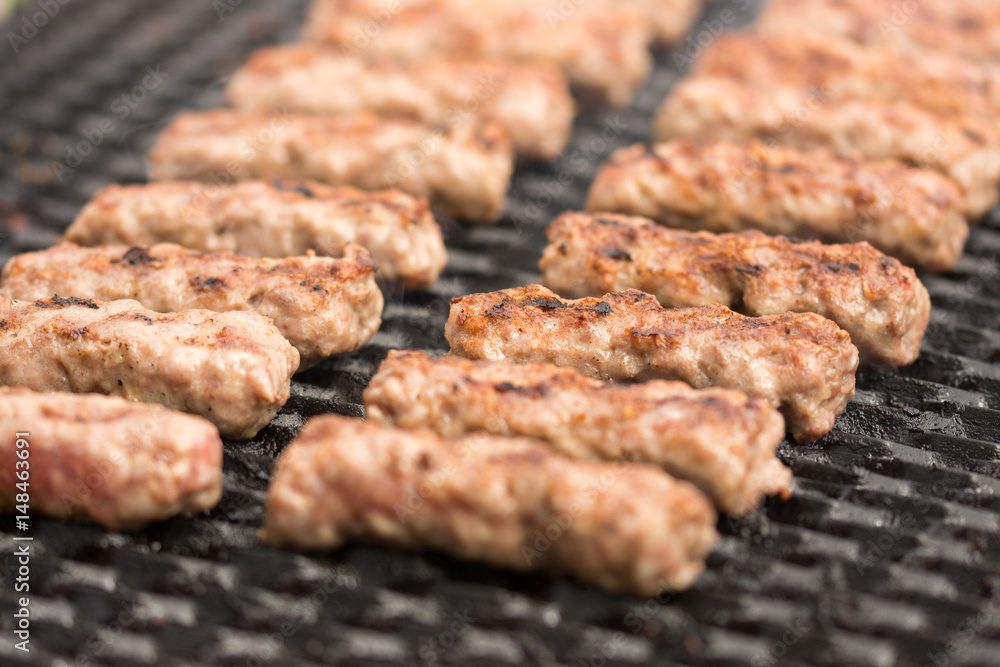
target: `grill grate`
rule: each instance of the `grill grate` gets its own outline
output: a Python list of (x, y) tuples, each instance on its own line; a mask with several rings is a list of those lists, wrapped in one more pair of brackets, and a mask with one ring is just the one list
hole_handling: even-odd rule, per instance
[[(515, 173), (509, 216), (497, 227), (468, 229), (445, 224), (452, 264), (432, 290), (389, 300), (382, 331), (362, 351), (326, 362), (295, 378), (292, 400), (253, 442), (227, 444), (224, 500), (210, 515), (171, 520), (136, 534), (109, 533), (94, 527), (32, 518), (32, 654), (13, 649), (14, 578), (10, 519), (0, 520), (0, 663), (57, 665), (144, 664), (517, 664), (628, 665), (672, 660), (694, 665), (845, 665), (1000, 664), (1000, 285), (1000, 212), (974, 231), (966, 255), (951, 275), (925, 278), (936, 310), (920, 359), (914, 366), (890, 373), (862, 372), (857, 396), (831, 435), (807, 447), (782, 446), (781, 457), (795, 470), (794, 497), (786, 503), (771, 501), (745, 520), (721, 520), (722, 538), (710, 557), (708, 571), (692, 590), (668, 600), (640, 600), (611, 596), (575, 583), (509, 573), (432, 554), (415, 555), (361, 545), (326, 554), (298, 555), (261, 546), (256, 539), (273, 459), (308, 417), (330, 411), (359, 416), (362, 388), (390, 347), (446, 350), (442, 332), (451, 296), (533, 282), (548, 220), (563, 209), (578, 208), (597, 167), (612, 149), (649, 137), (651, 113), (678, 76), (674, 58), (667, 53), (630, 111), (585, 113), (577, 122), (572, 146), (560, 162)], [(129, 2), (96, 0), (29, 5), (7, 23), (0, 71), (0, 190), (0, 258), (49, 245), (96, 189), (112, 181), (142, 181), (144, 154), (163, 125), (180, 110), (221, 105), (224, 77), (257, 45), (296, 38), (306, 0), (276, 3), (259, 0)], [(12, 39), (45, 5), (59, 10), (12, 56)], [(746, 1), (713, 4), (703, 22), (727, 9), (733, 27), (747, 20)], [(67, 159), (69, 147), (81, 155), (58, 180), (48, 165)]]

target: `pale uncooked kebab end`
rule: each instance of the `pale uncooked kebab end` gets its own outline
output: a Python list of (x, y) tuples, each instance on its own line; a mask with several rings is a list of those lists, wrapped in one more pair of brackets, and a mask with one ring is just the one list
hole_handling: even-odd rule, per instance
[[(118, 398), (90, 394), (38, 393), (19, 387), (0, 387), (0, 512), (12, 512), (20, 503), (18, 484), (29, 483), (31, 511), (62, 519), (90, 520), (110, 530), (133, 529), (180, 514), (200, 512), (213, 508), (221, 498), (223, 446), (216, 428), (207, 420), (150, 404), (135, 403)], [(17, 467), (17, 461), (30, 461), (30, 475), (25, 476), (26, 467)], [(29, 452), (26, 459), (19, 458), (18, 452)]]

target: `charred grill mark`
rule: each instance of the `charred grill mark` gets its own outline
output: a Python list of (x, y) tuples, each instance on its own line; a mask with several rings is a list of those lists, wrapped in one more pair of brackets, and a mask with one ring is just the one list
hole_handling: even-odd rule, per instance
[(144, 322), (148, 324), (153, 324), (153, 320), (147, 316), (140, 313), (136, 313), (133, 315), (133, 319)]
[(304, 184), (299, 184), (293, 187), (290, 187), (284, 183), (276, 179), (272, 179), (271, 184), (274, 188), (281, 191), (300, 194), (307, 198), (312, 199), (318, 198), (317, 197), (316, 193)]
[(494, 384), (494, 389), (501, 393), (513, 393), (530, 398), (541, 398), (547, 395), (547, 387), (538, 385), (527, 387), (523, 387), (507, 382)]
[(52, 298), (47, 300), (41, 300), (34, 302), (34, 306), (40, 308), (48, 308), (68, 306), (84, 306), (93, 309), (99, 309), (99, 306), (92, 300), (86, 299), (82, 299), (78, 297), (68, 297), (64, 298), (59, 296), (58, 294), (54, 294)]
[(112, 264), (119, 264), (126, 263), (132, 266), (138, 266), (153, 263), (159, 260), (150, 254), (148, 248), (140, 247), (136, 246), (131, 248), (121, 257), (111, 261)]
[(973, 142), (977, 144), (983, 144), (984, 140), (981, 135), (973, 131), (966, 128), (962, 129), (963, 134)]
[(604, 301), (600, 301), (596, 305), (567, 303), (558, 300), (545, 297), (537, 297), (523, 304), (528, 307), (537, 307), (547, 309), (571, 309), (595, 311), (601, 314), (609, 314), (614, 312), (610, 304)]
[(507, 312), (508, 306), (513, 302), (509, 297), (504, 296), (500, 303), (493, 305), (485, 312), (485, 316), (489, 318), (496, 317), (506, 317), (508, 313)]
[(595, 216), (595, 220), (599, 223), (603, 225), (609, 226), (618, 227), (622, 226), (620, 222), (610, 218), (599, 216)]
[(197, 276), (191, 279), (191, 285), (197, 289), (208, 289), (217, 288), (222, 289), (228, 286), (223, 279), (216, 277), (211, 277), (203, 279), (199, 276)]
[(527, 302), (525, 305), (529, 307), (537, 307), (549, 309), (572, 308), (572, 304), (565, 303), (557, 300), (544, 297), (537, 297)]
[(634, 261), (630, 253), (622, 249), (611, 247), (600, 247), (599, 252), (614, 260), (621, 260), (629, 262)]
[(825, 262), (820, 265), (825, 270), (835, 273), (839, 273), (845, 271), (853, 273), (857, 273), (861, 268), (858, 264), (853, 262), (845, 264), (838, 261), (833, 262)]
[(758, 276), (765, 272), (765, 267), (758, 264), (750, 264), (748, 265), (737, 265), (733, 267), (735, 271), (748, 276)]

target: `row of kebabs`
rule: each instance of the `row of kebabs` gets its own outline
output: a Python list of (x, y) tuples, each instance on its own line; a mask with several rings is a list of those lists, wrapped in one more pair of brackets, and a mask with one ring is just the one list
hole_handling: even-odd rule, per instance
[(558, 1), (434, 0), (401, 3), (382, 0), (316, 0), (311, 8), (303, 42), (260, 50), (233, 76), (226, 90), (231, 109), (181, 114), (167, 129), (150, 155), (150, 175), (157, 179), (223, 182), (276, 176), (373, 189), (396, 188), (428, 199), (440, 214), (471, 223), (492, 223), (501, 217), (515, 160), (555, 160), (567, 145), (576, 108), (571, 89), (583, 104), (626, 106), (651, 69), (650, 45), (675, 43), (686, 32), (701, 8), (701, 0)]
[[(891, 367), (915, 359), (927, 319), (929, 300), (912, 271), (866, 246), (824, 246), (750, 234), (717, 236), (670, 231), (645, 221), (610, 215), (569, 214), (554, 222), (542, 266), (545, 282), (567, 296), (613, 292), (600, 299), (567, 301), (537, 285), (455, 300), (447, 334), (454, 354), (483, 359), (476, 363), (404, 353), (391, 355), (365, 395), (371, 417), (409, 428), (429, 428), (450, 437), (471, 429), (542, 438), (570, 456), (647, 461), (696, 484), (727, 512), (745, 514), (766, 494), (786, 493), (789, 473), (773, 455), (784, 433), (779, 407), (797, 439), (808, 440), (827, 432), (853, 392), (858, 345), (865, 361)], [(455, 441), (327, 416), (308, 426), (281, 458), (271, 489), (265, 535), (272, 543), (328, 547), (355, 535), (407, 546), (427, 545), (519, 569), (542, 567), (567, 570), (612, 589), (643, 593), (690, 584), (715, 538), (713, 509), (698, 490), (649, 466), (573, 462), (538, 444), (479, 436)], [(110, 189), (97, 197), (69, 231), (70, 240), (148, 245), (165, 239), (208, 250), (223, 248), (264, 255), (300, 248), (338, 253), (325, 228), (330, 207), (358, 223), (337, 241), (356, 240), (368, 217), (379, 217), (386, 264), (404, 266), (413, 253), (399, 250), (402, 238), (432, 239), (417, 248), (442, 247), (437, 227), (401, 224), (398, 209), (378, 195), (319, 186), (255, 182), (212, 186), (178, 183)], [(224, 395), (239, 417), (255, 414), (261, 427), (280, 406), (226, 389), (265, 386), (267, 372), (203, 375), (209, 366), (247, 368), (270, 334), (229, 335), (233, 323), (223, 322), (210, 342), (167, 330), (160, 355), (128, 377), (132, 398), (173, 399), (178, 407), (213, 416), (215, 401)], [(128, 350), (143, 334), (117, 339), (120, 321), (162, 322), (77, 294), (96, 277), (78, 269), (66, 275), (68, 298), (39, 299), (15, 332), (55, 354), (32, 381), (58, 376), (64, 367), (108, 393), (119, 393), (102, 363), (108, 358), (117, 372), (146, 355), (108, 354), (110, 346), (76, 366), (66, 362), (90, 347), (92, 331)], [(126, 246), (94, 252), (66, 246), (47, 252), (60, 268), (75, 251), (97, 256), (96, 276), (123, 270), (114, 279), (152, 300), (160, 291), (212, 292), (217, 303), (257, 308), (278, 285), (255, 292), (231, 288), (236, 267), (201, 269), (205, 256), (167, 246), (151, 250)], [(286, 160), (260, 159), (260, 172), (229, 168), (239, 157), (254, 162), (284, 126), (262, 115), (257, 122), (243, 117), (239, 143), (213, 144), (224, 123), (185, 143), (169, 130), (154, 151), (152, 163), (212, 164), (198, 175), (302, 177), (294, 165), (337, 154), (314, 120), (290, 122), (297, 144), (281, 143)], [(101, 496), (104, 505), (49, 512), (90, 516), (110, 525), (129, 525), (213, 504), (221, 491), (219, 476), (202, 473), (203, 487), (164, 483), (166, 501), (135, 505), (148, 513), (130, 516), (126, 493)], [(674, 188), (680, 219), (721, 219), (738, 228), (749, 226), (746, 209), (771, 201), (775, 184), (799, 194), (794, 158), (809, 166), (817, 154), (791, 154), (737, 204), (688, 197), (703, 209), (684, 211), (684, 188)], [(821, 204), (844, 193), (844, 184), (820, 179), (827, 188), (793, 201), (783, 220), (816, 206), (818, 220), (833, 218), (834, 239), (865, 200), (858, 198), (825, 215)], [(602, 173), (591, 194), (590, 208), (627, 208), (594, 203), (602, 191), (660, 195), (642, 184), (643, 174), (620, 169), (621, 154)], [(857, 177), (857, 171), (917, 177), (916, 171), (837, 158), (848, 186), (887, 187), (886, 180)], [(745, 171), (755, 148), (737, 144), (709, 147), (677, 142), (654, 151), (724, 151)], [(166, 363), (176, 344), (236, 352), (183, 367)], [(411, 287), (434, 280), (434, 253), (425, 252), (394, 278)], [(904, 184), (904, 199), (872, 219), (887, 240), (886, 220), (906, 225), (906, 204), (926, 193)], [(672, 176), (701, 186), (715, 161), (693, 159)], [(684, 379), (695, 386), (732, 386), (748, 393), (661, 382), (621, 386), (586, 380), (585, 375), (617, 380)], [(667, 307), (727, 303), (760, 317), (744, 318), (719, 305), (671, 312), (633, 286), (652, 293)], [(212, 443), (189, 426), (198, 460), (212, 466)], [(294, 347), (310, 346), (309, 318), (297, 312), (285, 326), (307, 328)], [(304, 275), (298, 287), (317, 292), (340, 287)], [(562, 536), (552, 549), (530, 551), (537, 534)], [(851, 335), (819, 316), (789, 314), (787, 310), (819, 312), (839, 322)], [(63, 334), (75, 344), (53, 345), (41, 332)], [(362, 266), (365, 252), (355, 248), (344, 263)], [(413, 170), (422, 181), (438, 170), (423, 163)], [(952, 215), (963, 199), (957, 195), (939, 207)], [(44, 262), (38, 254), (20, 269), (28, 275)], [(56, 399), (28, 394), (20, 399), (43, 406)], [(678, 161), (658, 160), (654, 172), (668, 172)], [(550, 361), (540, 366), (507, 366), (507, 362)], [(103, 328), (94, 310), (115, 320)], [(294, 368), (285, 349), (286, 382)], [(481, 177), (466, 170), (461, 186)], [(69, 316), (54, 326), (47, 315)], [(74, 472), (64, 461), (57, 474)], [(118, 403), (119, 412), (141, 408)], [(830, 238), (800, 225), (809, 235)]]

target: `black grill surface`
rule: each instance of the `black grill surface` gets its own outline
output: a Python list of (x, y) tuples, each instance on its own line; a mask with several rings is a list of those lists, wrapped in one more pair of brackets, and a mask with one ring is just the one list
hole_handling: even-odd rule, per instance
[[(467, 229), (445, 222), (451, 264), (441, 281), (428, 291), (389, 300), (382, 329), (367, 347), (296, 376), (290, 402), (255, 440), (226, 445), (224, 499), (214, 511), (126, 534), (36, 517), (32, 518), (31, 654), (14, 649), (15, 566), (12, 520), (0, 520), (0, 663), (52, 665), (208, 664), (213, 665), (309, 664), (436, 665), (551, 664), (589, 666), (681, 663), (691, 665), (997, 665), (1000, 657), (1000, 220), (995, 214), (973, 233), (966, 254), (951, 275), (924, 278), (935, 304), (933, 321), (917, 364), (893, 373), (862, 372), (857, 395), (830, 435), (808, 447), (783, 444), (779, 454), (796, 472), (791, 501), (770, 501), (746, 520), (720, 520), (721, 540), (709, 558), (708, 571), (688, 593), (648, 600), (612, 596), (573, 582), (510, 573), (433, 554), (408, 554), (365, 545), (301, 556), (257, 543), (268, 482), (275, 457), (310, 416), (328, 412), (362, 416), (361, 392), (389, 348), (447, 349), (443, 333), (450, 297), (535, 282), (545, 224), (561, 211), (580, 207), (596, 168), (612, 149), (650, 138), (650, 116), (686, 64), (720, 27), (735, 28), (749, 20), (755, 2), (723, 0), (712, 5), (683, 51), (658, 55), (658, 67), (631, 110), (583, 114), (565, 157), (552, 166), (518, 170), (514, 178), (508, 216), (496, 227)], [(0, 55), (0, 258), (50, 245), (97, 188), (109, 183), (144, 180), (143, 156), (165, 123), (181, 110), (222, 105), (225, 77), (258, 45), (295, 40), (303, 18), (305, 0), (156, 0), (51, 0), (22, 8), (4, 27)]]

